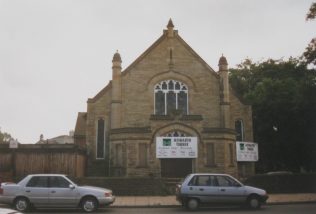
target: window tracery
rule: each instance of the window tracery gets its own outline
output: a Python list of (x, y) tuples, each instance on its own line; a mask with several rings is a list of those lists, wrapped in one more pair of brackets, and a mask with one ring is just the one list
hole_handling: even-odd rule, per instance
[(158, 115), (165, 115), (169, 114), (174, 110), (181, 110), (183, 114), (188, 114), (188, 87), (183, 83), (179, 81), (173, 80), (164, 80), (156, 85), (154, 90), (155, 96), (155, 114)]

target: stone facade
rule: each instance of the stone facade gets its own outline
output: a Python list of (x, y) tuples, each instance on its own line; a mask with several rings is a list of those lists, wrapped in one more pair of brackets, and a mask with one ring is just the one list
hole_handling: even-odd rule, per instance
[[(252, 141), (252, 117), (251, 106), (245, 105), (234, 94), (228, 83), (228, 64), (225, 57), (221, 57), (219, 63), (219, 71), (215, 72), (180, 36), (170, 20), (166, 29), (161, 37), (128, 67), (123, 72), (121, 66), (121, 56), (116, 52), (113, 58), (112, 81), (94, 97), (88, 100), (87, 113), (79, 113), (75, 131), (75, 142), (82, 144), (84, 139), (89, 152), (90, 162), (87, 167), (93, 168), (101, 161), (101, 171), (110, 176), (151, 176), (158, 177), (162, 176), (163, 167), (169, 167), (171, 171), (186, 166), (190, 172), (207, 172), (228, 173), (236, 176), (238, 172), (238, 166), (236, 160), (235, 143), (236, 139), (235, 120), (243, 120), (245, 141)], [(198, 137), (198, 157), (186, 161), (178, 160), (170, 160), (163, 165), (163, 160), (156, 158), (156, 137), (164, 136), (173, 132), (183, 133), (187, 136)], [(164, 114), (158, 114), (156, 107), (155, 88), (159, 82), (173, 80), (183, 84), (187, 87), (186, 110), (180, 109), (169, 110)], [(254, 168), (252, 164), (247, 168), (250, 173), (253, 173)], [(208, 144), (212, 144), (212, 153), (207, 152)], [(213, 161), (211, 165), (208, 163), (209, 155), (213, 156)], [(180, 99), (176, 104), (180, 106)]]

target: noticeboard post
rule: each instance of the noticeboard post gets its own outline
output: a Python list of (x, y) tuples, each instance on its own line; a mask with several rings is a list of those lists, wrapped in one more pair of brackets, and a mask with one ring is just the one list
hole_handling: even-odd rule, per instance
[(10, 140), (9, 144), (9, 148), (15, 149), (18, 148), (18, 141), (16, 140), (12, 140), (14, 139)]
[(241, 161), (250, 162), (254, 162), (258, 161), (259, 157), (258, 149), (258, 145), (257, 143), (249, 142), (242, 142), (238, 141), (237, 140), (236, 145), (237, 161), (243, 162)]

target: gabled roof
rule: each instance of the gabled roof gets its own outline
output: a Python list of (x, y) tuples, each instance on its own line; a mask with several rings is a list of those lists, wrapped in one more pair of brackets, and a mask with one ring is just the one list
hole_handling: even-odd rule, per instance
[(90, 98), (86, 101), (89, 103), (92, 103), (96, 101), (112, 87), (112, 81), (110, 81), (99, 93), (92, 98)]
[(85, 112), (79, 112), (77, 118), (75, 129), (74, 135), (77, 136), (84, 136), (85, 134), (86, 127), (87, 113)]
[[(125, 75), (132, 70), (132, 68), (136, 65), (142, 60), (156, 47), (165, 39), (167, 39), (168, 31), (164, 29), (164, 32), (162, 36), (161, 36), (146, 50), (133, 62), (125, 69), (122, 72), (123, 77)], [(219, 78), (219, 76), (202, 58), (184, 41), (181, 36), (178, 35), (178, 31), (174, 29), (174, 38), (179, 40), (183, 45), (197, 60), (208, 70), (217, 78)], [(110, 81), (107, 86), (100, 91), (97, 95), (92, 98), (88, 99), (87, 103), (92, 103), (96, 101), (97, 100), (111, 88), (111, 81)], [(173, 26), (173, 22), (169, 20), (168, 26)]]
[[(149, 48), (145, 51), (132, 63), (122, 72), (122, 75), (126, 75), (133, 67), (143, 59), (156, 47), (165, 39), (167, 38), (167, 30), (164, 30), (164, 31), (163, 35), (156, 40)], [(192, 55), (196, 57), (197, 60), (207, 69), (211, 72), (218, 78), (219, 78), (218, 74), (196, 53), (182, 38), (182, 37), (178, 35), (177, 30), (174, 30), (175, 34), (174, 33), (174, 38), (177, 38), (183, 45)]]

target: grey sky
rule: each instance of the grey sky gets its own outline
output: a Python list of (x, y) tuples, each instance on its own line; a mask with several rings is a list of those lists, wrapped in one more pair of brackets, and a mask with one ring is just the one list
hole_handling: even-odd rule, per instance
[(301, 55), (308, 43), (316, 34), (316, 22), (305, 22), (305, 16), (313, 0), (272, 0), (268, 1), (250, 0), (198, 0), (125, 0), (102, 1), (92, 0), (81, 1), (55, 0), (48, 1), (42, 0), (0, 0), (0, 124), (1, 130), (9, 133), (23, 143), (35, 143), (42, 133), (46, 139), (67, 133), (75, 127), (77, 112), (86, 111), (86, 101), (98, 93), (111, 80), (111, 61), (116, 49), (120, 52), (123, 62), (123, 70), (130, 64), (156, 40), (160, 37), (170, 17), (181, 37), (216, 71), (217, 62), (223, 52), (231, 68), (248, 57), (256, 61), (269, 58), (277, 58)]

